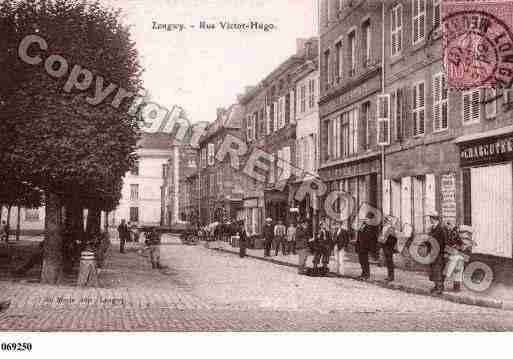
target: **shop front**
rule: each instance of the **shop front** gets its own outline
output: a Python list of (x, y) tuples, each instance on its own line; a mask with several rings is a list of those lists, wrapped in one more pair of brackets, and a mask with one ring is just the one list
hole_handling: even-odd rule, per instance
[(340, 218), (330, 218), (326, 210), (325, 196), (321, 210), (321, 216), (327, 220), (329, 225), (333, 225), (337, 222), (342, 221), (346, 226), (350, 226), (365, 214), (359, 214), (360, 210), (368, 206), (378, 209), (380, 209), (380, 189), (379, 185), (380, 171), (380, 164), (379, 155), (364, 160), (346, 163), (342, 165), (321, 169), (320, 173), (323, 180), (327, 186), (328, 193), (335, 191), (339, 191), (347, 193), (351, 196), (352, 200), (347, 203), (348, 207), (338, 201), (333, 204), (332, 208), (336, 213), (340, 214)]
[(463, 211), (463, 223), (473, 226), (475, 240), (477, 244), (473, 251), (474, 253), (503, 258), (512, 258), (513, 246), (512, 238), (513, 230), (513, 129), (509, 129), (509, 133), (502, 130), (496, 130), (473, 135), (462, 136), (455, 141), (459, 146), (461, 172), (462, 176)]

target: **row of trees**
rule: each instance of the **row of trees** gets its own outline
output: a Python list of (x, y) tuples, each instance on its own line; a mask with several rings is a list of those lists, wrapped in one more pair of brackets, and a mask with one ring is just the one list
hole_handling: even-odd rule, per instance
[(125, 102), (118, 108), (111, 107), (109, 99), (98, 105), (92, 106), (84, 99), (94, 96), (95, 84), (85, 91), (63, 91), (67, 76), (57, 79), (47, 75), (42, 64), (37, 66), (27, 64), (18, 57), (18, 46), (25, 35), (36, 34), (44, 38), (49, 45), (45, 53), (64, 56), (70, 65), (77, 64), (104, 78), (104, 84), (114, 83), (127, 91), (137, 93), (141, 88), (140, 71), (134, 42), (130, 41), (129, 28), (121, 23), (120, 13), (96, 3), (74, 0), (34, 0), (16, 1), (6, 0), (0, 6), (0, 84), (0, 188), (0, 204), (7, 206), (17, 205), (33, 207), (44, 203), (46, 209), (44, 258), (41, 281), (45, 283), (58, 283), (65, 259), (63, 252), (63, 229), (75, 235), (83, 235), (83, 210), (88, 209), (86, 235), (92, 235), (100, 230), (101, 211), (110, 211), (116, 207), (121, 195), (122, 177), (134, 163), (138, 129), (137, 118), (128, 113), (129, 103)]

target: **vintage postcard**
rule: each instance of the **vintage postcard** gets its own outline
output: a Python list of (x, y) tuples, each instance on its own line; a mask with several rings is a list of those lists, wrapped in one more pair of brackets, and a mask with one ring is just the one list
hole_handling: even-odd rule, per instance
[[(35, 332), (313, 332), (512, 331), (513, 321), (513, 1), (376, 0), (2, 0), (0, 12), (0, 333)], [(32, 341), (0, 339), (1, 353), (32, 352)]]

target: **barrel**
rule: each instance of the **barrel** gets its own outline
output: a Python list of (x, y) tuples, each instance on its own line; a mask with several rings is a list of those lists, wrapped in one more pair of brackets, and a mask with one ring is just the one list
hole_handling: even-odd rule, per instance
[(98, 279), (97, 274), (95, 252), (87, 249), (81, 252), (79, 273), (77, 283), (78, 286), (98, 286)]

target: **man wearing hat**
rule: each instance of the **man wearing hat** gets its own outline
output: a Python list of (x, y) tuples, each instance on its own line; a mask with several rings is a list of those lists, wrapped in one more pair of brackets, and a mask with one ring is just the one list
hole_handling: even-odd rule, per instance
[(266, 222), (263, 229), (264, 241), (264, 256), (266, 257), (270, 256), (270, 252), (274, 235), (274, 229), (272, 224), (272, 220), (269, 216), (267, 219), (266, 217)]
[(374, 219), (375, 216), (373, 212), (369, 211), (366, 215), (364, 219), (362, 219), (363, 223), (361, 227), (358, 232), (357, 247), (358, 256), (360, 265), (362, 270), (362, 273), (359, 279), (365, 281), (370, 279), (370, 271), (369, 256), (370, 252), (374, 251), (377, 246), (378, 229), (377, 226), (371, 224), (370, 221)]
[(444, 280), (445, 282), (444, 271), (445, 262), (444, 255), (445, 248), (448, 238), (448, 231), (441, 221), (438, 212), (432, 211), (427, 214), (431, 223), (431, 228), (429, 235), (437, 241), (439, 247), (439, 251), (436, 256), (435, 260), (431, 263), (429, 279), (434, 283), (434, 287), (431, 291), (431, 293), (440, 294), (444, 291)]

